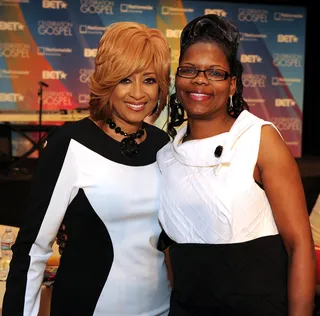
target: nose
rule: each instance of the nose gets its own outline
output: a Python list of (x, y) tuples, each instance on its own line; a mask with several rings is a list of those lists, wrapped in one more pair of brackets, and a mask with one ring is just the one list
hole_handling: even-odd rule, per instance
[(130, 96), (138, 100), (144, 97), (145, 96), (145, 92), (143, 88), (143, 84), (140, 82), (136, 82), (132, 84), (132, 89), (130, 91)]
[(196, 77), (192, 79), (192, 82), (196, 84), (202, 85), (203, 84), (209, 84), (209, 81), (206, 76), (204, 71), (198, 71), (198, 73)]

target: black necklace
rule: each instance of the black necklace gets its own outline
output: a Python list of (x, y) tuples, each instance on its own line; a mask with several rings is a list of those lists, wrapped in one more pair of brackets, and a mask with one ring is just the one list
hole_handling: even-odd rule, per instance
[(136, 156), (139, 152), (139, 146), (135, 140), (136, 139), (140, 138), (145, 134), (143, 124), (141, 129), (134, 133), (130, 133), (130, 134), (123, 131), (120, 127), (116, 125), (116, 123), (109, 118), (105, 121), (111, 129), (115, 129), (113, 130), (118, 134), (125, 136), (125, 137), (120, 143), (120, 150), (123, 155), (127, 157), (132, 158)]

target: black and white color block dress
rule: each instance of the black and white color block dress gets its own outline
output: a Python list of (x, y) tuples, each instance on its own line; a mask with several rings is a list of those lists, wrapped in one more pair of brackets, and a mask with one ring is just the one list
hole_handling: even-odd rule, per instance
[(156, 127), (146, 124), (147, 137), (139, 146), (140, 151), (138, 157), (131, 159), (127, 158), (120, 153), (120, 144), (106, 134), (88, 118), (68, 124), (59, 128), (49, 139), (40, 159), (26, 213), (15, 246), (4, 301), (3, 316), (37, 316), (40, 298), (40, 289), (47, 260), (52, 254), (52, 245), (62, 221), (66, 224), (68, 241), (62, 256), (54, 285), (51, 306), (51, 316), (155, 316), (168, 314), (170, 293), (163, 253), (157, 250), (158, 237), (161, 231), (158, 220), (158, 214), (161, 177), (156, 160), (156, 152), (168, 142), (168, 136)]
[[(203, 139), (181, 142), (186, 132), (186, 127), (180, 130), (173, 143), (169, 143), (158, 152), (157, 158), (163, 178), (164, 187), (161, 192), (159, 218), (165, 233), (173, 242), (170, 247), (170, 257), (174, 278), (174, 287), (171, 298), (170, 316), (287, 316), (287, 255), (276, 225), (269, 202), (263, 189), (255, 182), (253, 175), (258, 155), (262, 125), (273, 124), (260, 119), (247, 111), (243, 111), (237, 119), (229, 132)], [(215, 151), (218, 146), (223, 146), (221, 157), (215, 157)]]

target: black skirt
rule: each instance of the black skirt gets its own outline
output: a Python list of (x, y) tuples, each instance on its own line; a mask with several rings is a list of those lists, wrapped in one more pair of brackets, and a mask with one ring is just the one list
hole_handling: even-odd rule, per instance
[(173, 243), (170, 247), (170, 257), (174, 278), (174, 287), (171, 297), (170, 316), (284, 316), (288, 315), (287, 300), (287, 254), (281, 239), (279, 235), (259, 238), (248, 242), (216, 245), (208, 244), (181, 244)]

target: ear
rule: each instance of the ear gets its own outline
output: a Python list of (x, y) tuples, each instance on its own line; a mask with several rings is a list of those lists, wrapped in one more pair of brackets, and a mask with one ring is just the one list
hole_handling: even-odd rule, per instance
[(234, 75), (232, 78), (231, 76), (230, 85), (230, 91), (229, 95), (234, 95), (236, 91), (237, 79), (236, 75), (235, 77)]

